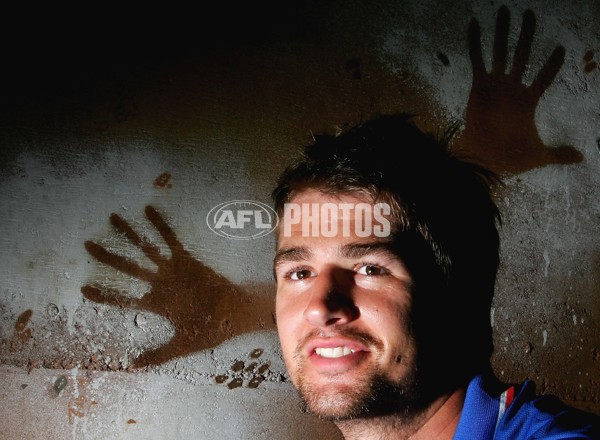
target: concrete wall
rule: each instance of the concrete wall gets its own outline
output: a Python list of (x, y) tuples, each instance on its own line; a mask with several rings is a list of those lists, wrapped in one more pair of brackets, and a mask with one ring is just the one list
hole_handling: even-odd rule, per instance
[[(12, 17), (3, 29), (0, 137), (0, 430), (6, 439), (128, 438), (276, 439), (339, 438), (335, 427), (301, 412), (281, 359), (273, 322), (272, 234), (253, 240), (228, 240), (210, 231), (205, 218), (212, 207), (232, 199), (270, 203), (269, 193), (279, 172), (314, 133), (332, 132), (380, 113), (411, 112), (420, 126), (439, 134), (458, 122), (456, 145), (478, 155), (506, 179), (496, 195), (504, 217), (501, 271), (492, 316), (495, 333), (494, 369), (506, 382), (534, 378), (541, 392), (554, 393), (573, 404), (600, 413), (600, 291), (597, 274), (600, 261), (600, 32), (600, 5), (594, 1), (509, 1), (507, 65), (511, 66), (525, 10), (531, 7), (536, 23), (521, 47), (531, 46), (530, 59), (520, 58), (524, 71), (511, 76), (489, 70), (502, 53), (492, 49), (501, 2), (388, 0), (381, 2), (303, 2), (302, 6), (221, 7), (213, 12), (179, 11), (77, 11), (76, 19), (55, 10)], [(472, 75), (479, 44), (472, 19), (479, 24), (483, 69)]]

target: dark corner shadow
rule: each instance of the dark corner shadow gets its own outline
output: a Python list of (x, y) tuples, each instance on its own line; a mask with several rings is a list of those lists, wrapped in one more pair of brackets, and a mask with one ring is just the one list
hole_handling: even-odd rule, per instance
[(85, 248), (97, 260), (124, 273), (149, 283), (152, 288), (141, 298), (136, 298), (115, 290), (87, 285), (80, 288), (85, 298), (98, 303), (125, 308), (148, 311), (163, 316), (171, 322), (175, 330), (173, 338), (165, 344), (155, 349), (144, 352), (132, 362), (132, 367), (137, 368), (161, 364), (175, 358), (213, 347), (235, 336), (249, 332), (275, 328), (273, 314), (274, 300), (266, 295), (254, 295), (244, 290), (193, 257), (183, 246), (172, 229), (154, 207), (146, 206), (145, 214), (165, 241), (171, 252), (171, 258), (163, 257), (158, 247), (136, 233), (124, 219), (115, 213), (109, 218), (116, 231), (125, 235), (129, 241), (140, 248), (143, 252), (159, 268), (155, 272), (142, 267), (132, 260), (116, 254), (91, 241), (85, 242)]
[(510, 11), (505, 5), (498, 9), (491, 70), (487, 71), (483, 61), (481, 43), (481, 31), (476, 19), (471, 20), (468, 31), (469, 53), (473, 71), (472, 86), (467, 104), (465, 128), (455, 145), (458, 149), (477, 160), (500, 175), (510, 175), (519, 174), (532, 169), (553, 164), (572, 164), (581, 162), (583, 158), (581, 152), (571, 146), (548, 147), (544, 145), (539, 135), (535, 122), (535, 113), (539, 100), (552, 83), (564, 63), (565, 55), (565, 47), (557, 46), (529, 86), (523, 84), (523, 77), (529, 63), (536, 23), (535, 14), (529, 9), (523, 13), (520, 35), (515, 50), (512, 65), (507, 70), (507, 61)]

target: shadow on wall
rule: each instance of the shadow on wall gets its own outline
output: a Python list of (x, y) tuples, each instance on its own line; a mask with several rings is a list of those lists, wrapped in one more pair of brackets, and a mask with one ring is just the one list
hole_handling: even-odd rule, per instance
[(524, 12), (521, 30), (510, 71), (506, 72), (507, 68), (508, 37), (510, 14), (507, 7), (503, 6), (498, 10), (491, 71), (487, 72), (482, 58), (480, 27), (475, 18), (471, 21), (468, 34), (470, 56), (473, 72), (472, 86), (467, 105), (465, 129), (459, 140), (459, 149), (469, 154), (498, 174), (503, 175), (523, 173), (531, 169), (552, 164), (569, 164), (578, 163), (583, 160), (582, 154), (572, 146), (546, 147), (541, 140), (535, 124), (535, 111), (541, 97), (551, 84), (564, 63), (565, 49), (561, 46), (556, 47), (530, 86), (523, 85), (522, 80), (529, 61), (535, 27), (535, 17), (531, 9)]
[[(158, 247), (136, 233), (126, 221), (117, 214), (112, 214), (110, 220), (115, 230), (141, 249), (144, 253), (159, 269), (155, 272), (142, 267), (132, 260), (111, 252), (92, 241), (86, 241), (85, 246), (89, 253), (99, 261), (120, 271), (150, 284), (152, 289), (141, 298), (136, 298), (113, 289), (88, 285), (83, 286), (81, 291), (88, 300), (103, 304), (151, 312), (163, 316), (171, 322), (175, 330), (173, 338), (158, 348), (144, 352), (132, 362), (132, 366), (136, 368), (161, 364), (172, 359), (217, 346), (226, 340), (243, 333), (274, 328), (274, 319), (257, 321), (249, 317), (248, 308), (256, 299), (198, 260), (186, 251), (174, 232), (155, 208), (149, 205), (145, 211), (146, 216), (163, 238), (171, 253), (170, 258), (163, 256)], [(259, 310), (270, 310), (273, 308), (259, 306)]]

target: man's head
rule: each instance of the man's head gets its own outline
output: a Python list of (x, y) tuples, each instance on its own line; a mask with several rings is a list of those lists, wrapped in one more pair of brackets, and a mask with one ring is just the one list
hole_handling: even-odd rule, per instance
[(352, 417), (415, 410), (437, 396), (464, 383), (488, 363), (492, 350), (490, 311), (498, 262), (498, 211), (489, 193), (493, 175), (478, 165), (458, 159), (449, 152), (447, 142), (421, 132), (406, 115), (379, 117), (336, 136), (320, 136), (305, 150), (303, 158), (283, 173), (273, 194), (276, 209), (281, 219), (275, 264), (278, 327), (287, 369), (311, 410), (326, 417)]

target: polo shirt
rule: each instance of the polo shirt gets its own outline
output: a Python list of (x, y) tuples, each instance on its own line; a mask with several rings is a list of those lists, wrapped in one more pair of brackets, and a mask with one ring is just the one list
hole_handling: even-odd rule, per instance
[(484, 373), (473, 378), (469, 383), (461, 416), (453, 440), (507, 440), (538, 439), (552, 440), (557, 439), (600, 439), (600, 417), (566, 405), (557, 396), (536, 394), (534, 382), (529, 380), (517, 385), (502, 384), (490, 373)]

